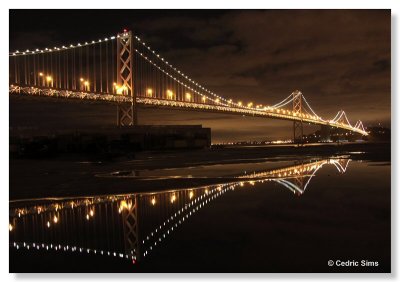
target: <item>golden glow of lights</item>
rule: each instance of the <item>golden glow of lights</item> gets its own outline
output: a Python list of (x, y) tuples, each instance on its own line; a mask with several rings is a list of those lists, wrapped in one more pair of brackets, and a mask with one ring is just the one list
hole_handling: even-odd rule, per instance
[(174, 203), (176, 200), (176, 196), (174, 193), (171, 197), (170, 201), (172, 202), (170, 203)]
[(153, 90), (150, 88), (149, 87), (146, 91), (146, 93), (148, 97), (152, 97), (153, 95)]
[(39, 76), (43, 77), (41, 76), (45, 75), (41, 72), (39, 74)]
[(253, 181), (249, 181), (249, 184), (253, 186), (255, 185), (255, 182)]
[(208, 194), (208, 189), (205, 189), (205, 194)]
[(127, 94), (127, 88), (124, 84), (124, 86), (121, 86), (119, 85), (115, 83), (113, 84), (116, 91), (116, 94)]
[(218, 97), (216, 100), (215, 98), (215, 103), (219, 103), (220, 101), (220, 99)]
[(52, 81), (52, 77), (51, 76), (47, 76), (46, 79), (48, 82)]
[(87, 86), (89, 85), (89, 81), (84, 81), (84, 85)]
[(47, 227), (50, 228), (50, 221), (47, 221)]
[(120, 213), (123, 209), (127, 209), (128, 207), (127, 202), (124, 200), (123, 199), (120, 203), (119, 211)]
[(58, 221), (58, 217), (55, 215), (53, 218), (53, 222), (56, 224)]
[(13, 226), (10, 222), (9, 227), (9, 228), (10, 233), (13, 229)]
[(189, 199), (192, 199), (194, 195), (193, 191), (190, 191), (189, 194)]
[(206, 97), (204, 95), (202, 98), (202, 102), (205, 102), (206, 101)]
[(82, 78), (80, 78), (80, 81), (83, 82), (85, 80)]
[(90, 218), (89, 214), (87, 214), (86, 217), (87, 220), (91, 219)]
[(238, 106), (242, 106), (242, 102), (240, 100), (238, 103)]
[(167, 92), (167, 98), (169, 99), (173, 99), (173, 95), (174, 95), (172, 91), (170, 90), (165, 91)]
[(189, 101), (191, 100), (191, 94), (190, 93), (186, 93), (186, 100)]
[(244, 186), (244, 182), (240, 182), (239, 186), (240, 185), (242, 188)]
[(89, 213), (92, 218), (94, 215), (94, 209), (90, 209)]
[(253, 105), (252, 101), (251, 103), (250, 101), (247, 105), (247, 107), (251, 108)]
[(154, 196), (151, 200), (151, 204), (154, 206), (156, 204), (156, 200)]

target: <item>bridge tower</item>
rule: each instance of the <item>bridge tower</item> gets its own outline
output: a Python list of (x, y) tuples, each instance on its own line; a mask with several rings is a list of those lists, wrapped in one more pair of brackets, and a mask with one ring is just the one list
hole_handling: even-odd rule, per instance
[(130, 126), (137, 125), (137, 119), (136, 96), (134, 87), (133, 82), (133, 50), (132, 31), (125, 31), (117, 36), (117, 83), (121, 92), (120, 94), (125, 95), (132, 97), (132, 101), (130, 104), (124, 103), (118, 103), (117, 108), (117, 126)]
[(139, 206), (140, 196), (136, 195), (126, 201), (126, 207), (121, 211), (122, 219), (124, 236), (125, 254), (129, 255), (129, 256), (133, 255), (136, 257), (136, 261), (140, 260), (140, 249), (139, 226)]
[(302, 107), (302, 94), (303, 93), (298, 90), (294, 90), (296, 91), (292, 92), (293, 98), (293, 114), (295, 114), (300, 117), (300, 121), (294, 121), (293, 124), (293, 139), (294, 143), (302, 144), (303, 142), (303, 128)]

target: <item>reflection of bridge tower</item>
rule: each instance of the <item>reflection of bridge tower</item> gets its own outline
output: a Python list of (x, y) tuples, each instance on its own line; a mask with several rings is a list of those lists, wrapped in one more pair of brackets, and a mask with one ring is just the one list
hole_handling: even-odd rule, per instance
[(122, 204), (122, 218), (124, 237), (125, 254), (136, 257), (136, 261), (140, 259), (140, 254), (139, 233), (138, 231), (139, 227), (139, 213), (138, 215), (140, 197), (137, 195), (135, 195)]
[(131, 104), (125, 103), (119, 103), (117, 107), (117, 126), (128, 126), (137, 125), (137, 120), (136, 97), (133, 82), (133, 64), (132, 33), (130, 30), (129, 32), (125, 32), (119, 35), (117, 39), (117, 81), (119, 89), (116, 89), (123, 95), (130, 96), (133, 98)]
[(294, 90), (296, 91), (292, 92), (293, 98), (293, 115), (300, 117), (300, 121), (294, 121), (293, 124), (293, 142), (296, 143), (302, 144), (303, 142), (303, 129), (302, 108), (302, 93), (298, 90)]

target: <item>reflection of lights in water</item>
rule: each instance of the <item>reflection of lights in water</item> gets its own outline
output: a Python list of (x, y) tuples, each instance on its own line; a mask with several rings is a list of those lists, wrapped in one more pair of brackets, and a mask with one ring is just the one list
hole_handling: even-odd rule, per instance
[(10, 222), (9, 227), (9, 228), (10, 233), (13, 229), (13, 226)]
[[(160, 230), (160, 236), (158, 239), (154, 238), (154, 234), (153, 232), (143, 240), (143, 245), (153, 239), (155, 240), (143, 254), (144, 257), (147, 256), (150, 251), (153, 250), (153, 247), (157, 246), (157, 242), (161, 242), (164, 237), (165, 239), (167, 234), (168, 235), (187, 219), (206, 204), (210, 203), (212, 199), (213, 200), (222, 195), (229, 190), (234, 190), (233, 188), (239, 184), (238, 183), (226, 184), (221, 185), (216, 188), (210, 190), (210, 192), (206, 187), (207, 195), (202, 195), (192, 201), (183, 207), (174, 214), (169, 218), (164, 223), (159, 226)], [(172, 223), (171, 227), (165, 231), (161, 231), (161, 228), (171, 221), (176, 220), (176, 224)], [(194, 205), (197, 203), (197, 206)], [(223, 189), (221, 188), (226, 187)]]
[[(136, 261), (136, 257), (135, 255), (131, 255), (120, 253), (101, 250), (92, 249), (88, 248), (84, 248), (75, 246), (63, 245), (59, 244), (57, 245), (40, 243), (29, 243), (23, 242), (22, 247), (27, 248), (25, 249), (30, 250), (31, 248), (39, 250), (41, 249), (49, 251), (50, 250), (62, 251), (67, 252), (75, 252), (79, 250), (80, 253), (87, 252), (85, 253), (91, 254), (112, 256), (134, 260)], [(21, 247), (20, 243), (14, 242), (13, 242), (12, 246), (16, 248), (17, 250)]]
[[(295, 166), (291, 170), (285, 169), (277, 169), (268, 172), (252, 172), (247, 175), (238, 178), (253, 178), (243, 181), (219, 185), (213, 185), (172, 192), (172, 191), (159, 193), (165, 195), (165, 198), (159, 198), (155, 199), (155, 193), (150, 193), (146, 201), (150, 201), (152, 205), (162, 205), (164, 200), (172, 203), (176, 202), (178, 197), (183, 200), (172, 206), (176, 208), (183, 207), (171, 215), (166, 221), (162, 223), (152, 232), (147, 237), (143, 236), (144, 250), (147, 250), (143, 254), (148, 255), (149, 251), (156, 247), (163, 240), (183, 223), (200, 209), (227, 191), (239, 186), (243, 186), (247, 183), (254, 185), (259, 182), (270, 181), (277, 181), (276, 177), (290, 175), (292, 171), (308, 172), (320, 167), (324, 164), (328, 163), (333, 165), (337, 164), (342, 171), (348, 165), (345, 163), (338, 164), (338, 160), (334, 160), (330, 162), (325, 160), (316, 164), (311, 165), (307, 163)], [(46, 227), (50, 228), (50, 223), (60, 221), (64, 222), (63, 218), (64, 214), (60, 214), (54, 215), (54, 210), (59, 209), (61, 210), (75, 206), (84, 209), (83, 214), (87, 220), (94, 216), (96, 205), (104, 202), (109, 203), (116, 201), (112, 207), (116, 209), (120, 212), (125, 209), (130, 209), (137, 201), (131, 197), (135, 195), (117, 195), (113, 196), (105, 196), (95, 197), (90, 200), (77, 199), (72, 202), (65, 202), (58, 204), (43, 205), (42, 207), (15, 209), (13, 215), (25, 216), (33, 213), (50, 212), (49, 220)], [(89, 252), (94, 254), (101, 253), (100, 251), (93, 250)], [(18, 226), (14, 225), (12, 229), (17, 230), (21, 230)], [(295, 175), (287, 180), (290, 181), (298, 176)], [(304, 175), (304, 177), (309, 177), (313, 175)], [(83, 250), (87, 253), (87, 248)], [(13, 233), (9, 235), (13, 237)], [(295, 184), (292, 181), (291, 185)]]

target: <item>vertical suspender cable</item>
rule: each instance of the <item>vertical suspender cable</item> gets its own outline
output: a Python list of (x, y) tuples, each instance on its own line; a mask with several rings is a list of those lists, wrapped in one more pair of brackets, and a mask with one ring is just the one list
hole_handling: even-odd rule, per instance
[(69, 50), (67, 50), (66, 53), (66, 89), (69, 89), (69, 58), (68, 53), (69, 55)]
[(34, 84), (36, 87), (37, 83), (36, 70), (36, 55), (34, 55), (33, 58), (33, 72)]
[[(90, 60), (89, 61), (90, 54), (89, 45), (87, 45), (86, 48), (86, 66), (85, 64), (86, 70), (86, 77), (89, 81), (90, 77), (90, 72), (89, 68)], [(90, 92), (90, 83), (88, 86)]]
[(99, 58), (100, 70), (100, 91), (102, 94), (103, 90), (103, 68), (101, 53), (101, 44), (99, 44), (100, 46), (100, 54)]
[(26, 76), (27, 69), (27, 65), (26, 56), (24, 56), (24, 67), (25, 65), (24, 70), (24, 76), (25, 86), (27, 83), (27, 74)]
[(93, 81), (94, 91), (95, 93), (97, 89), (96, 84), (97, 82), (96, 77), (96, 52), (95, 54), (96, 50), (96, 45), (93, 45)]
[(14, 59), (14, 64), (15, 78), (15, 83), (18, 84), (17, 69), (17, 56), (15, 56)]
[[(112, 60), (111, 61), (112, 65), (111, 67), (111, 71), (112, 77), (111, 75), (112, 81), (113, 93), (114, 91), (114, 82), (116, 82), (116, 73), (117, 73), (115, 69), (115, 64), (116, 56), (114, 50), (114, 45), (112, 42), (111, 47), (111, 56)], [(117, 40), (114, 41), (117, 43)]]
[(108, 95), (109, 91), (109, 81), (108, 77), (109, 71), (109, 65), (108, 60), (109, 62), (108, 51), (108, 40), (106, 43), (106, 57), (105, 55), (106, 59), (106, 90), (107, 88), (106, 92)]

